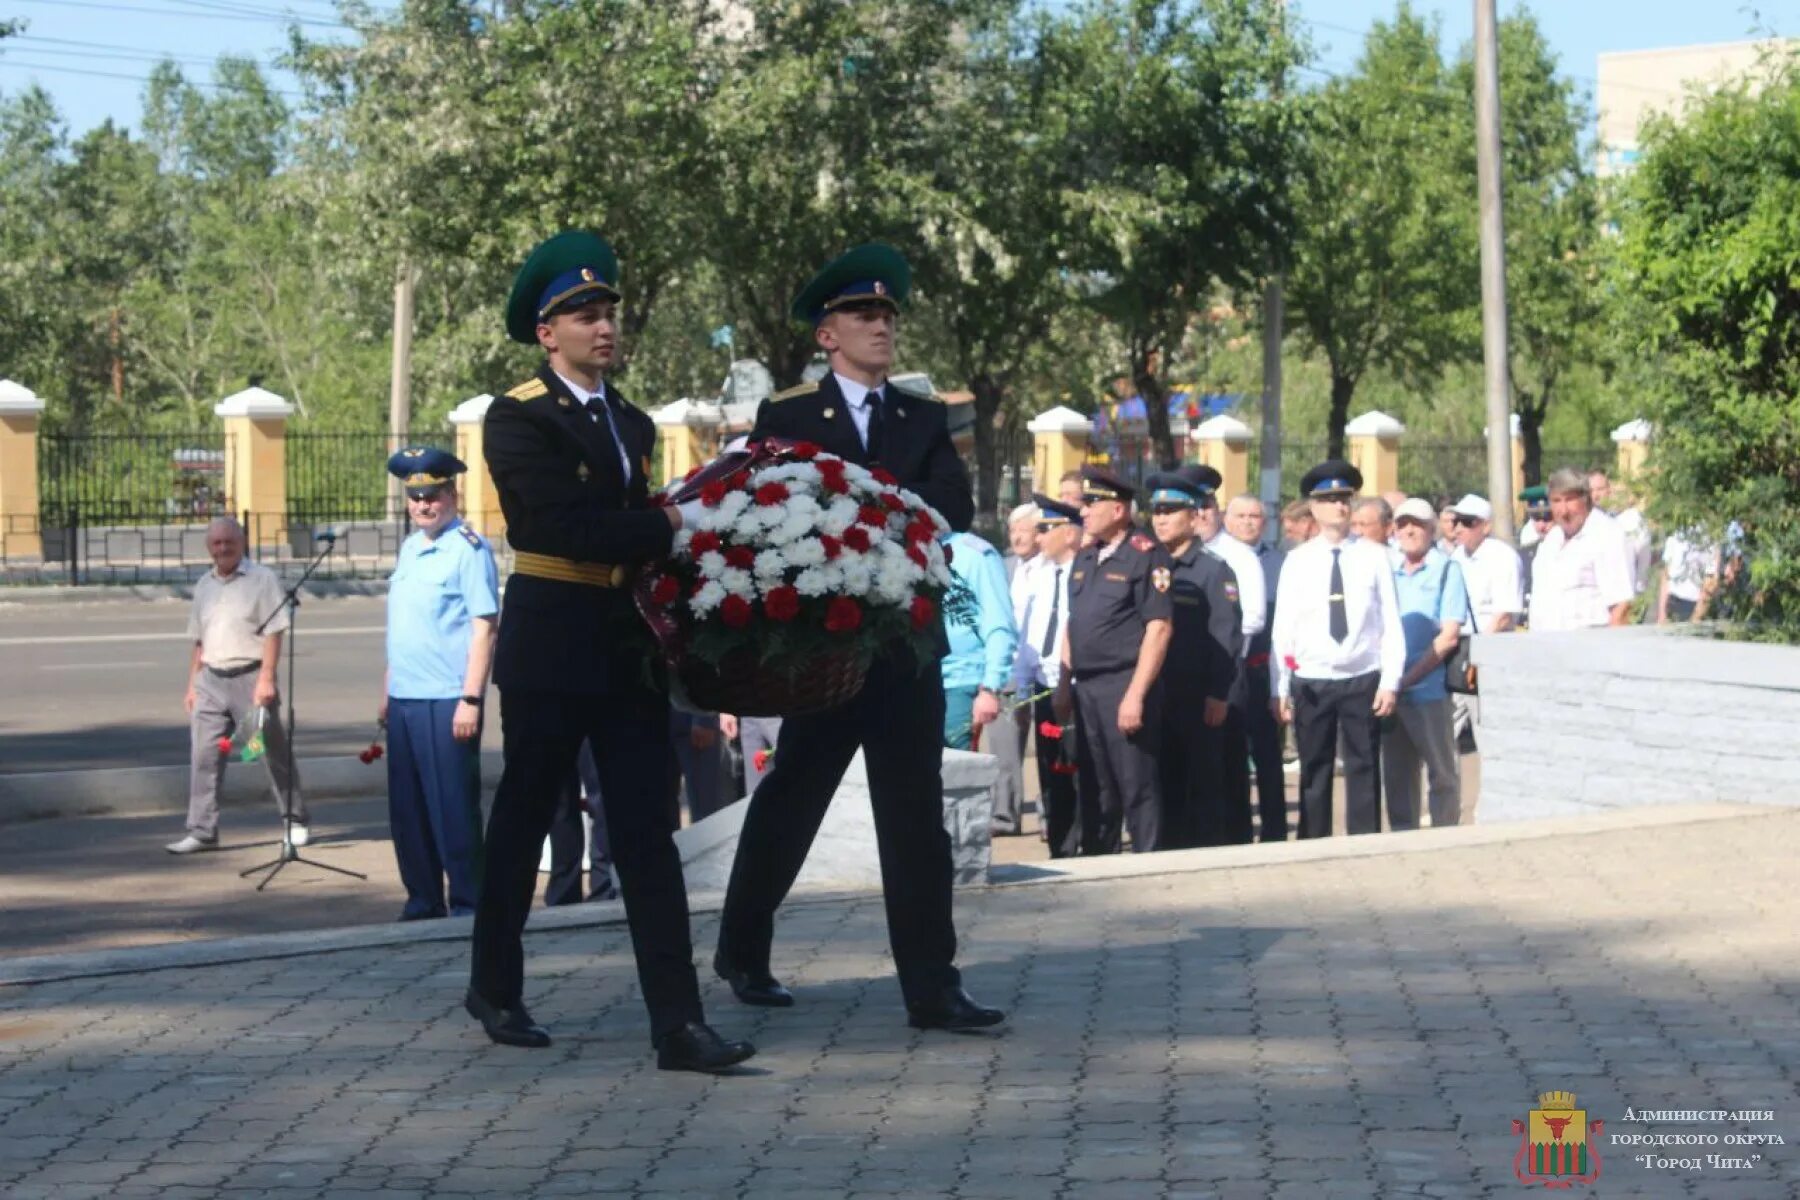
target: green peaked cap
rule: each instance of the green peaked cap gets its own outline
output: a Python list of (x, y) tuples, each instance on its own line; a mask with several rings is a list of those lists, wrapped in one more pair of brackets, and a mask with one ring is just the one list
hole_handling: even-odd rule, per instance
[(537, 323), (557, 311), (601, 299), (618, 300), (618, 259), (612, 247), (601, 237), (585, 230), (569, 230), (557, 234), (536, 245), (516, 274), (506, 309), (506, 332), (513, 341), (535, 345)]
[(791, 311), (796, 319), (815, 324), (831, 312), (849, 305), (873, 302), (886, 304), (897, 311), (909, 294), (911, 274), (907, 261), (898, 251), (887, 245), (872, 243), (855, 247), (830, 262), (811, 279), (794, 300)]

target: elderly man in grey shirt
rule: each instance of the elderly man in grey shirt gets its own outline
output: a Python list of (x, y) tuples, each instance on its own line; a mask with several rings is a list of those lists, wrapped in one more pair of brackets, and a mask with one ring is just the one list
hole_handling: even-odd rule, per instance
[(278, 718), (277, 669), (289, 615), (282, 607), (283, 589), (274, 572), (247, 559), (244, 529), (232, 518), (218, 518), (207, 529), (207, 548), (215, 567), (196, 583), (188, 630), (193, 643), (184, 705), (191, 721), (190, 798), (186, 836), (165, 848), (178, 856), (218, 848), (218, 791), (228, 757), (220, 742), (228, 740), (261, 709), (265, 762), (279, 813), (291, 791), (293, 806), (292, 842), (299, 846), (309, 841), (308, 821), (285, 732)]

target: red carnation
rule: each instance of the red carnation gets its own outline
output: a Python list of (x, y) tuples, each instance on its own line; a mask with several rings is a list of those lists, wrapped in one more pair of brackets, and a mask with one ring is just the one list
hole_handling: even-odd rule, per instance
[(835, 633), (846, 633), (855, 631), (861, 625), (863, 617), (862, 608), (855, 599), (845, 596), (837, 596), (829, 602), (824, 623), (826, 630)]
[(380, 743), (371, 744), (370, 751), (374, 759), (380, 759), (384, 754), (384, 748)]
[(800, 595), (794, 586), (783, 585), (770, 590), (764, 598), (763, 605), (765, 614), (772, 620), (782, 622), (791, 620), (798, 615), (800, 608)]
[(222, 754), (230, 753), (232, 746), (232, 739), (229, 737), (219, 737), (216, 742), (217, 749)]
[(840, 555), (843, 543), (838, 539), (829, 535), (821, 534), (818, 539), (821, 544), (826, 561), (834, 560)]
[(720, 618), (726, 626), (734, 629), (743, 628), (750, 622), (753, 614), (749, 602), (739, 595), (730, 595), (725, 598), (720, 607)]
[(880, 509), (872, 505), (864, 505), (859, 508), (857, 520), (861, 523), (876, 528), (884, 528), (886, 523), (886, 514)]
[(729, 490), (740, 490), (748, 484), (749, 472), (743, 469), (739, 469), (723, 480)]
[(749, 547), (741, 546), (731, 546), (724, 551), (724, 558), (729, 567), (744, 569), (749, 569), (754, 565), (755, 551)]
[(927, 555), (917, 542), (907, 542), (906, 548), (907, 557), (920, 567), (929, 568), (929, 560)]
[(752, 756), (753, 768), (759, 773), (764, 772), (773, 756), (773, 751), (765, 748), (756, 750)]
[(834, 459), (822, 459), (815, 463), (821, 475), (822, 486), (827, 492), (838, 495), (848, 494), (850, 488), (842, 461)]
[(689, 544), (689, 551), (692, 556), (697, 557), (705, 553), (718, 550), (722, 543), (719, 534), (713, 531), (701, 531), (695, 533), (692, 537)]
[(679, 597), (679, 583), (673, 576), (661, 575), (651, 589), (651, 601), (658, 606), (666, 606), (674, 602)]
[(764, 484), (757, 488), (753, 497), (756, 504), (760, 506), (771, 506), (784, 502), (789, 498), (790, 492), (784, 483), (777, 481), (773, 481)]
[(1296, 657), (1291, 654), (1284, 656), (1283, 661), (1288, 671), (1293, 672), (1297, 672), (1298, 664)]
[(879, 483), (886, 486), (895, 486), (898, 482), (895, 476), (883, 467), (875, 466), (870, 469), (871, 476)]
[(880, 499), (883, 505), (891, 512), (905, 511), (906, 506), (901, 497), (893, 493), (882, 493)]
[(1064, 734), (1061, 726), (1052, 721), (1046, 720), (1039, 724), (1037, 732), (1040, 737), (1047, 740), (1060, 740)]
[(844, 544), (851, 549), (860, 553), (867, 553), (870, 549), (872, 544), (868, 531), (860, 526), (853, 526), (845, 530), (842, 539)]
[(358, 754), (360, 761), (365, 765), (370, 765), (373, 761), (372, 749), (366, 749)]
[(795, 444), (789, 451), (791, 457), (800, 461), (810, 461), (817, 457), (822, 451), (822, 447), (812, 442), (803, 441)]
[(911, 603), (909, 611), (913, 630), (923, 630), (935, 619), (937, 608), (933, 601), (925, 596), (915, 596)]
[(924, 542), (932, 540), (936, 534), (936, 526), (928, 519), (920, 518), (909, 523), (906, 527), (904, 536), (908, 542)]
[(703, 486), (700, 493), (700, 499), (706, 507), (717, 507), (722, 501), (728, 489), (722, 481), (713, 481)]

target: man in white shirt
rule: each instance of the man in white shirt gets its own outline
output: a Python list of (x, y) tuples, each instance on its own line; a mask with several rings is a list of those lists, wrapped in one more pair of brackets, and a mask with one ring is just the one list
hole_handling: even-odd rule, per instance
[[(1034, 494), (1039, 544), (1038, 569), (1034, 571), (1017, 622), (1019, 637), (1011, 690), (1021, 700), (1032, 698), (1018, 710), (1028, 716), (1035, 730), (1040, 815), (1052, 857), (1073, 857), (1080, 852), (1080, 829), (1073, 749), (1062, 744), (1074, 732), (1061, 729), (1053, 710), (1053, 694), (1060, 678), (1061, 663), (1058, 651), (1069, 606), (1070, 569), (1083, 535), (1080, 507), (1068, 505), (1041, 494)], [(1058, 737), (1045, 736), (1045, 728), (1058, 729)]]
[(283, 637), (289, 626), (280, 581), (271, 570), (247, 559), (244, 530), (235, 519), (221, 516), (207, 528), (207, 548), (215, 567), (196, 582), (188, 631), (192, 643), (185, 700), (191, 732), (190, 795), (186, 836), (166, 846), (169, 853), (181, 855), (217, 849), (219, 816), (217, 797), (232, 739), (247, 722), (260, 721), (267, 769), (279, 812), (292, 795), (292, 843), (300, 847), (309, 843), (308, 819), (285, 730), (280, 720), (277, 676)]
[(1492, 506), (1484, 497), (1468, 493), (1452, 506), (1456, 519), (1456, 548), (1452, 557), (1460, 566), (1466, 583), (1478, 634), (1498, 633), (1513, 629), (1524, 610), (1522, 563), (1519, 554), (1509, 545), (1491, 536)]
[(1625, 624), (1635, 592), (1631, 552), (1616, 521), (1596, 513), (1591, 504), (1588, 481), (1578, 471), (1565, 468), (1552, 474), (1548, 487), (1554, 523), (1535, 551), (1529, 617), (1532, 631), (1549, 632)]
[[(1020, 834), (1024, 794), (1023, 764), (1029, 731), (1030, 704), (1017, 704), (1018, 695), (1008, 694), (1000, 716), (989, 726), (987, 745), (998, 761), (999, 772), (994, 798), (991, 832), (999, 837)], [(1008, 578), (1015, 628), (1020, 628), (1034, 572), (1040, 563), (1038, 528), (1039, 510), (1035, 502), (1016, 506), (1008, 515), (1007, 527), (1009, 550), (1002, 558)]]
[(1722, 556), (1718, 545), (1705, 542), (1698, 530), (1672, 531), (1665, 540), (1662, 555), (1664, 570), (1658, 599), (1657, 622), (1661, 624), (1704, 620), (1712, 597), (1718, 588)]
[(1634, 594), (1640, 594), (1647, 588), (1653, 557), (1653, 538), (1643, 511), (1635, 502), (1627, 486), (1622, 483), (1615, 488), (1605, 470), (1596, 467), (1588, 472), (1589, 498), (1596, 512), (1617, 523), (1627, 546), (1632, 566)]
[(1309, 499), (1319, 535), (1289, 552), (1278, 585), (1273, 636), (1274, 678), (1278, 717), (1294, 721), (1301, 764), (1300, 838), (1331, 836), (1333, 764), (1342, 734), (1347, 824), (1350, 835), (1380, 831), (1379, 722), (1394, 712), (1406, 649), (1392, 570), (1385, 544), (1349, 540), (1350, 503), (1363, 481), (1358, 469), (1336, 458), (1317, 465), (1302, 478), (1301, 493)]

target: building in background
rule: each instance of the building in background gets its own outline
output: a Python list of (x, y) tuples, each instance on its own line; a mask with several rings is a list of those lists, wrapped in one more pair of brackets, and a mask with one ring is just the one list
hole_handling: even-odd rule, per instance
[(1684, 46), (1650, 50), (1603, 53), (1597, 56), (1597, 172), (1602, 178), (1630, 172), (1639, 158), (1639, 133), (1643, 120), (1650, 115), (1678, 113), (1691, 87), (1716, 88), (1746, 79), (1767, 78), (1773, 57), (1800, 50), (1800, 40), (1774, 39)]

